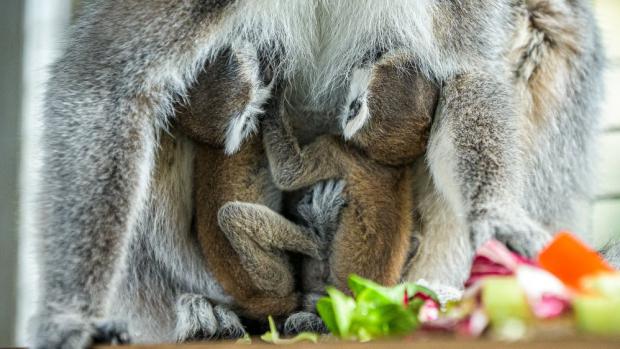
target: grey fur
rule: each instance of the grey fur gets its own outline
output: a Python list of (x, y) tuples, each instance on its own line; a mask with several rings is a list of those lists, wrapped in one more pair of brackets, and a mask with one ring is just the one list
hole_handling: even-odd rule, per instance
[[(432, 134), (427, 164), (417, 164), (418, 182), (416, 194), (422, 227), (420, 249), (406, 277), (460, 285), (467, 272), (472, 247), (493, 234), (530, 255), (545, 238), (540, 226), (550, 233), (560, 227), (586, 232), (582, 225), (591, 191), (589, 185), (597, 126), (603, 55), (588, 0), (400, 0), (391, 2), (318, 0), (309, 1), (197, 0), (118, 0), (87, 3), (71, 33), (67, 51), (53, 67), (43, 122), (43, 163), (36, 211), (41, 269), (41, 303), (33, 325), (31, 347), (82, 348), (91, 344), (98, 325), (113, 317), (127, 321), (133, 340), (155, 342), (176, 340), (176, 299), (186, 293), (203, 295), (217, 306), (231, 303), (204, 266), (189, 227), (191, 216), (191, 145), (178, 133), (172, 141), (164, 132), (174, 99), (181, 99), (204, 61), (231, 43), (246, 39), (260, 48), (270, 47), (281, 60), (274, 73), (291, 86), (289, 100), (308, 125), (329, 125), (322, 119), (343, 103), (351, 69), (376, 47), (410, 50), (426, 73), (444, 86), (442, 111)], [(564, 68), (550, 75), (539, 91), (528, 84), (531, 74), (546, 65)], [(530, 92), (551, 91), (551, 96), (541, 105), (533, 104)], [(543, 122), (535, 124), (527, 111), (535, 109)], [(524, 230), (517, 215), (529, 223)]]
[(176, 308), (177, 320), (176, 337), (178, 342), (193, 341), (216, 338), (223, 339), (238, 338), (243, 336), (245, 332), (240, 320), (234, 312), (221, 305), (217, 305), (213, 306), (210, 300), (206, 297), (202, 295), (190, 294), (185, 294), (177, 300)]
[(620, 270), (620, 241), (617, 240), (607, 243), (600, 252), (604, 255), (613, 267)]
[(323, 241), (323, 246), (327, 246), (332, 239), (337, 229), (339, 223), (338, 216), (340, 208), (346, 204), (345, 198), (341, 195), (346, 183), (342, 180), (326, 180), (318, 183), (306, 192), (298, 204), (297, 209), (300, 216), (311, 229), (315, 230), (320, 239)]
[(322, 320), (316, 313), (312, 312), (302, 312), (304, 311), (293, 314), (287, 318), (284, 324), (284, 333), (287, 335), (295, 335), (302, 332), (327, 333), (328, 329)]
[(343, 180), (327, 180), (315, 184), (311, 189), (307, 191), (297, 207), (299, 214), (309, 228), (314, 230), (319, 238), (322, 253), (316, 258), (304, 258), (301, 270), (301, 289), (304, 294), (303, 309), (314, 312), (316, 303), (310, 300), (317, 298), (313, 295), (323, 293), (324, 289), (329, 278), (329, 260), (331, 252), (330, 245), (338, 228), (340, 221), (340, 210), (346, 203), (345, 199), (342, 194), (343, 189), (346, 184)]
[[(588, 1), (538, 0), (513, 1), (509, 20), (511, 33), (503, 54), (507, 71), (498, 71), (478, 89), (464, 91), (475, 99), (486, 96), (496, 101), (489, 106), (496, 108), (505, 103), (500, 112), (488, 120), (490, 108), (479, 109), (458, 94), (444, 98), (444, 108), (454, 108), (452, 117), (441, 111), (431, 137), (427, 166), (418, 166), (419, 186), (416, 187), (423, 230), (420, 250), (406, 278), (413, 281), (421, 278), (460, 288), (466, 276), (472, 250), (467, 250), (469, 232), (476, 232), (471, 237), (475, 246), (493, 234), (518, 251), (531, 255), (548, 239), (547, 234), (563, 229), (569, 229), (587, 238), (592, 172), (599, 118), (598, 107), (602, 92), (603, 51), (595, 21)], [(459, 75), (455, 80), (447, 81), (447, 88), (459, 88), (459, 81), (468, 75)], [(497, 101), (497, 93), (513, 96), (510, 101)], [(489, 82), (501, 83), (490, 96)], [(459, 185), (459, 178), (477, 179)], [(427, 190), (429, 185), (437, 186), (439, 193)], [(488, 186), (490, 178), (497, 183)], [(497, 143), (499, 133), (504, 139)], [(445, 251), (461, 251), (453, 254)]]
[(284, 327), (285, 334), (291, 335), (306, 331), (323, 333), (327, 333), (327, 328), (316, 312), (316, 304), (319, 298), (324, 295), (324, 290), (329, 278), (329, 269), (330, 245), (334, 235), (337, 231), (340, 220), (340, 210), (346, 203), (345, 199), (342, 194), (343, 189), (346, 184), (343, 180), (327, 180), (315, 184), (311, 189), (307, 190), (297, 206), (298, 213), (308, 227), (315, 231), (321, 242), (322, 254), (319, 258), (304, 257), (302, 261), (301, 273), (302, 311), (292, 314), (285, 320)]
[[(516, 146), (518, 133), (517, 114), (512, 102), (510, 86), (496, 77), (482, 71), (459, 75), (444, 84), (442, 102), (438, 110), (434, 133), (445, 137), (431, 138), (430, 153), (443, 146), (449, 146), (453, 152), (453, 157), (442, 159), (447, 162), (437, 170), (444, 170), (444, 165), (453, 169), (452, 176), (448, 173), (432, 173), (438, 182), (439, 190), (447, 190), (443, 193), (448, 199), (456, 212), (461, 210), (470, 226), (470, 236), (474, 250), (490, 238), (497, 238), (508, 244), (516, 250), (528, 256), (533, 256), (549, 238), (549, 234), (530, 220), (527, 214), (519, 205), (519, 194), (523, 191), (522, 159)], [(461, 188), (459, 193), (448, 192), (447, 188)], [(448, 143), (443, 145), (438, 142)]]

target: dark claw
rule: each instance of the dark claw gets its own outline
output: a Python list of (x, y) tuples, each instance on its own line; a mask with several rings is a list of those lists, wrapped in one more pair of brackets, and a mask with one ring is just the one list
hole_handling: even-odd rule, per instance
[(106, 322), (95, 327), (95, 332), (93, 335), (93, 342), (100, 344), (108, 344), (115, 345), (128, 344), (131, 342), (129, 334), (126, 326), (120, 324), (115, 322)]

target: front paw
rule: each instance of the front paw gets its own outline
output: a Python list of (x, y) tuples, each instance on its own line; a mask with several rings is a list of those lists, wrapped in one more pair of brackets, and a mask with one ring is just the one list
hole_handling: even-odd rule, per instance
[(550, 240), (552, 235), (525, 214), (518, 209), (504, 211), (494, 210), (488, 211), (483, 214), (478, 216), (471, 220), (470, 236), (474, 249), (478, 249), (483, 244), (490, 239), (494, 238), (503, 243), (510, 249), (521, 255), (531, 258), (535, 257)]
[(79, 314), (47, 314), (40, 315), (33, 320), (35, 328), (33, 340), (30, 347), (37, 348), (56, 348), (71, 349), (88, 348), (95, 344), (125, 344), (130, 343), (130, 339), (126, 324), (121, 321), (95, 320), (90, 320)]
[(301, 311), (303, 312), (298, 312), (291, 315), (286, 319), (284, 326), (284, 335), (295, 335), (304, 332), (327, 333), (328, 330), (323, 321), (317, 314), (310, 312), (305, 312)]
[(116, 345), (119, 344), (128, 344), (131, 342), (126, 322), (117, 320), (104, 320), (94, 322), (95, 332), (93, 336), (94, 343), (100, 344), (101, 343)]
[(325, 243), (329, 243), (338, 228), (341, 208), (345, 206), (346, 201), (342, 193), (345, 185), (345, 180), (328, 180), (317, 183), (309, 190), (305, 194), (299, 203), (297, 209), (299, 214), (308, 224), (313, 230), (317, 231), (320, 239)]
[(175, 331), (176, 338), (179, 343), (185, 342), (206, 340), (213, 339), (234, 339), (243, 337), (245, 331), (238, 316), (232, 311), (221, 305), (213, 305), (211, 301), (205, 296), (196, 294), (183, 294), (177, 301), (176, 307), (177, 317), (177, 323)]

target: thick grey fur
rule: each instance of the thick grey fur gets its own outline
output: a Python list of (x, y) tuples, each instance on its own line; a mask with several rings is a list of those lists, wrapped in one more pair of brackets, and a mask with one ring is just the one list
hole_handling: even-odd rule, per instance
[[(406, 278), (460, 285), (466, 274), (473, 248), (492, 235), (531, 255), (560, 227), (585, 232), (592, 164), (598, 123), (598, 102), (601, 97), (603, 54), (588, 0), (351, 0), (265, 1), (243, 0), (111, 0), (86, 3), (68, 37), (68, 48), (52, 69), (43, 121), (41, 182), (32, 212), (38, 228), (42, 296), (31, 334), (33, 348), (85, 348), (99, 337), (97, 327), (116, 318), (126, 322), (133, 341), (144, 342), (175, 341), (187, 328), (178, 329), (177, 299), (186, 293), (204, 296), (203, 309), (224, 309), (231, 301), (205, 269), (195, 238), (190, 235), (192, 146), (183, 136), (172, 132), (173, 142), (163, 143), (174, 100), (182, 99), (203, 63), (232, 42), (246, 40), (280, 58), (274, 73), (291, 86), (289, 99), (306, 125), (325, 125), (320, 116), (332, 115), (345, 98), (350, 71), (372, 50), (397, 48), (411, 52), (427, 75), (442, 84), (442, 102), (434, 125), (426, 163), (417, 164), (416, 198), (422, 226), (420, 249)], [(560, 20), (547, 23), (551, 32), (568, 24), (577, 26), (578, 32), (561, 31), (578, 49), (564, 53), (571, 63), (548, 86), (557, 100), (542, 117), (554, 121), (539, 127), (527, 127), (518, 95), (519, 77), (505, 59), (519, 31), (519, 18), (531, 18), (540, 2), (555, 8)], [(234, 316), (205, 324), (204, 334), (228, 333)], [(123, 325), (116, 331), (106, 330), (108, 338), (124, 334)], [(522, 67), (527, 67), (532, 57), (525, 56)]]
[(321, 258), (314, 258), (304, 257), (302, 261), (301, 273), (302, 311), (293, 314), (286, 319), (284, 325), (285, 334), (295, 334), (306, 331), (323, 333), (327, 332), (327, 328), (316, 312), (316, 304), (319, 298), (324, 295), (324, 290), (329, 278), (329, 260), (331, 252), (330, 245), (337, 230), (340, 222), (340, 210), (346, 204), (346, 200), (342, 192), (346, 183), (342, 180), (328, 180), (317, 183), (311, 188), (307, 190), (297, 206), (297, 210), (304, 223), (316, 233), (323, 245)]

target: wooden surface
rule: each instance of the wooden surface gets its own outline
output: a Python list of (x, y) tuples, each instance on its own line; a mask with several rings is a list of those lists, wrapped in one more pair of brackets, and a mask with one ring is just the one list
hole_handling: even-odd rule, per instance
[[(620, 348), (620, 340), (603, 339), (571, 338), (561, 339), (528, 341), (512, 342), (502, 342), (486, 340), (440, 339), (417, 340), (381, 341), (366, 343), (362, 343), (335, 341), (327, 341), (316, 344), (310, 343), (302, 343), (283, 346), (288, 348), (311, 349), (359, 349), (374, 348), (397, 349), (413, 348), (426, 349), (471, 349), (501, 348), (526, 349), (550, 349), (554, 348), (563, 349), (585, 348), (594, 349)], [(119, 347), (109, 347), (101, 346), (97, 349), (124, 348), (136, 348), (177, 349), (181, 348), (194, 349), (204, 348), (225, 349), (262, 348), (274, 348), (274, 345), (262, 342), (257, 339), (251, 344), (239, 344), (232, 342), (207, 342), (179, 345), (138, 345)]]

